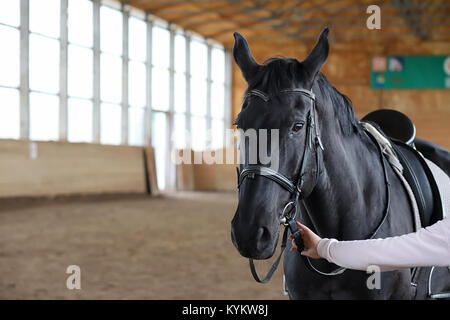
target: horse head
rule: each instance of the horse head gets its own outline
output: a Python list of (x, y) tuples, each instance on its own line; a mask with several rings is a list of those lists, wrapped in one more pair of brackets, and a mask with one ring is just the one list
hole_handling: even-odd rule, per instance
[[(311, 90), (315, 79), (329, 54), (328, 27), (321, 34), (317, 43), (306, 59), (301, 62), (292, 58), (271, 58), (263, 64), (258, 64), (253, 57), (246, 40), (242, 35), (235, 33), (235, 42), (233, 52), (234, 58), (248, 85), (242, 108), (235, 122), (241, 132), (240, 155), (239, 203), (234, 217), (231, 223), (231, 235), (233, 243), (243, 257), (257, 259), (268, 259), (274, 254), (280, 231), (280, 219), (285, 212), (296, 208), (298, 197), (305, 198), (311, 193), (315, 185), (321, 159), (317, 146), (323, 148), (320, 138), (319, 125), (314, 107), (314, 95)], [(258, 155), (253, 154), (263, 146), (270, 151), (270, 160), (276, 162), (276, 167), (266, 171), (267, 163), (262, 164)], [(267, 140), (268, 132), (276, 129), (278, 141)], [(252, 142), (245, 133), (252, 129), (257, 138)], [(251, 159), (256, 159), (256, 163), (249, 163)], [(278, 148), (271, 148), (275, 142)]]

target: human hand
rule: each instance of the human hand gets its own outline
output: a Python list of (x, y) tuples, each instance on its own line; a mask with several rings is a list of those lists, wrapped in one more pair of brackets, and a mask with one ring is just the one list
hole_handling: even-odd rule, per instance
[[(296, 224), (300, 229), (300, 233), (302, 237), (304, 244), (305, 249), (301, 253), (301, 255), (311, 257), (309, 258), (317, 259), (321, 258), (317, 251), (318, 242), (322, 239), (307, 227), (297, 221)], [(294, 238), (292, 234), (288, 240), (291, 240), (292, 243), (292, 247), (289, 252), (293, 252), (297, 250), (297, 246)]]

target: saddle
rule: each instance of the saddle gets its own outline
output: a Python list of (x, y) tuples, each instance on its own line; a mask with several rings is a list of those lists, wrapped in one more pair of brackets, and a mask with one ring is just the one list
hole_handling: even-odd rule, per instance
[(414, 195), (417, 204), (422, 227), (430, 226), (443, 218), (443, 210), (440, 195), (437, 184), (430, 169), (426, 163), (424, 158), (420, 152), (415, 149), (414, 142), (416, 130), (414, 125), (410, 119), (402, 113), (395, 110), (383, 109), (371, 112), (360, 121), (369, 123), (378, 129), (385, 138), (389, 140), (393, 151), (401, 165), (404, 178), (408, 183)]

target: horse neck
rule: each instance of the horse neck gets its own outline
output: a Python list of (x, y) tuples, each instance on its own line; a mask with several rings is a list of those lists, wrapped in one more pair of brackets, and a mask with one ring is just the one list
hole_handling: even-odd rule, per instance
[(314, 227), (321, 236), (348, 240), (366, 238), (373, 232), (383, 213), (386, 199), (383, 169), (378, 151), (376, 147), (367, 135), (359, 133), (343, 136), (334, 119), (329, 119), (328, 124), (322, 124), (321, 132), (323, 142), (325, 147), (323, 159), (323, 170), (316, 186), (311, 194), (305, 202), (305, 208)]

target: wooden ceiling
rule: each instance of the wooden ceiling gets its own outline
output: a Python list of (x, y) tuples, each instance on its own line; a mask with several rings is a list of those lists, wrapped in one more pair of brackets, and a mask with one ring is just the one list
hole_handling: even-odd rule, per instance
[[(450, 42), (450, 0), (444, 0), (270, 0), (191, 0), (187, 1), (177, 0), (123, 0), (123, 2), (152, 14), (186, 29), (194, 31), (205, 37), (214, 39), (231, 48), (233, 42), (233, 32), (238, 31), (245, 35), (251, 44), (295, 46), (302, 44), (308, 47), (315, 42), (321, 30), (326, 26), (330, 27), (330, 42), (364, 46), (369, 41), (373, 43), (383, 43), (395, 41), (439, 41)], [(370, 14), (366, 13), (367, 6), (377, 4), (381, 9), (381, 30), (369, 30), (366, 26), (366, 20)]]

